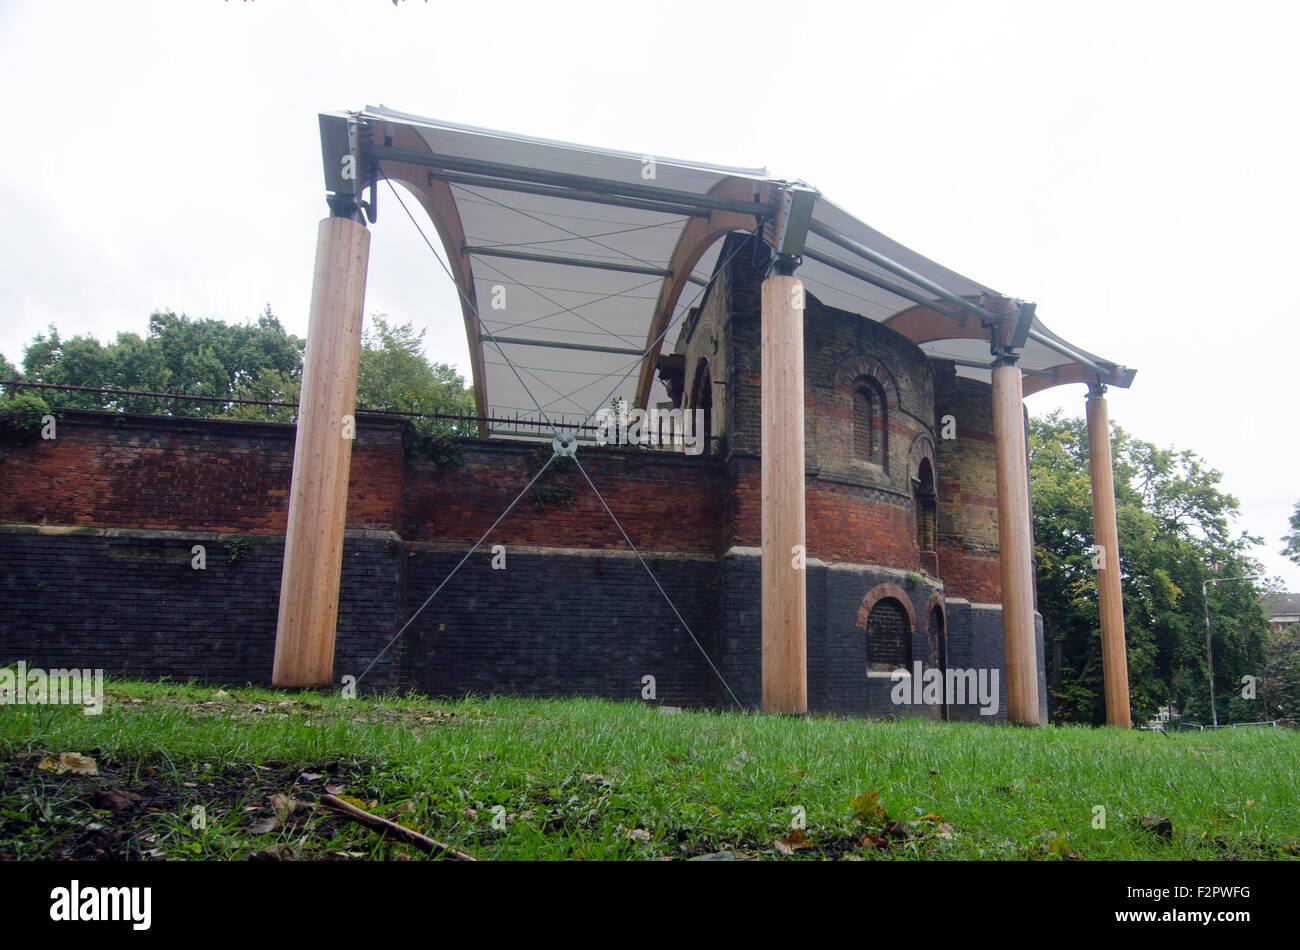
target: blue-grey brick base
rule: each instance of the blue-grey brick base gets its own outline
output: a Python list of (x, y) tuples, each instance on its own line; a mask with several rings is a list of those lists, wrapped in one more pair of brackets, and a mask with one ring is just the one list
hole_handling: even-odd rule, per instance
[[(675, 613), (640, 562), (624, 551), (507, 551), (506, 570), (493, 570), (490, 550), (476, 551), (394, 643), (394, 636), (465, 554), (462, 549), (406, 543), (390, 533), (350, 532), (344, 547), (334, 677), (362, 676), (362, 690), (411, 689), (434, 696), (504, 693), (544, 696), (584, 695), (640, 701), (652, 676), (655, 702), (683, 706), (735, 706), (710, 664), (711, 660), (743, 707), (761, 706), (760, 559), (732, 552), (719, 558), (646, 555), (651, 573), (676, 606)], [(21, 660), (45, 668), (103, 668), (107, 673), (231, 684), (270, 684), (283, 548), (283, 538), (95, 529), (37, 529), (13, 526), (0, 529), (0, 664)], [(868, 591), (885, 582), (904, 589), (916, 618), (911, 651), (917, 660), (928, 656), (925, 607), (939, 585), (928, 578), (866, 568), (812, 564), (807, 568), (809, 710), (836, 714), (1004, 722), (1006, 709), (1000, 608), (946, 601), (946, 665), (999, 671), (998, 713), (985, 717), (973, 703), (942, 708), (893, 702), (894, 681), (888, 674), (868, 675), (866, 632), (858, 626), (858, 611)], [(1036, 620), (1042, 718), (1047, 718), (1041, 618)], [(196, 543), (206, 547), (206, 569), (191, 567)]]

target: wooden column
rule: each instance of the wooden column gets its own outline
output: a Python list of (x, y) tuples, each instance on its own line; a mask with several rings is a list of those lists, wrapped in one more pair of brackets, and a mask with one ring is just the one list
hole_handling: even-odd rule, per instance
[(272, 683), (280, 687), (326, 686), (332, 682), (335, 638), (351, 452), (353, 431), (362, 318), (370, 236), (365, 226), (347, 217), (331, 216), (320, 223), (293, 464)]
[(803, 307), (803, 285), (793, 276), (775, 275), (762, 283), (761, 312), (761, 465), (762, 705), (763, 712), (807, 713), (806, 636), (806, 572), (803, 568), (805, 537)]
[(1128, 729), (1131, 725), (1124, 619), (1118, 551), (1118, 539), (1109, 424), (1104, 385), (1094, 384), (1089, 386), (1086, 410), (1094, 526), (1094, 543), (1101, 548), (1101, 566), (1097, 573), (1104, 682), (1108, 725)]
[(1034, 586), (1022, 379), (1021, 371), (1013, 363), (1001, 361), (994, 367), (992, 381), (1000, 556), (1007, 706), (1007, 721), (1012, 724), (1040, 725), (1034, 621)]

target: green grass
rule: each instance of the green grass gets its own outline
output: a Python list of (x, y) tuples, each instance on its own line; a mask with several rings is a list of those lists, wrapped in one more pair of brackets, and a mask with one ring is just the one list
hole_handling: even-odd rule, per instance
[[(1300, 732), (1247, 728), (1171, 735), (1066, 727), (1027, 729), (927, 722), (783, 717), (704, 712), (664, 715), (650, 705), (582, 699), (473, 698), (443, 703), (416, 696), (347, 700), (340, 696), (113, 680), (102, 716), (58, 706), (0, 706), (0, 857), (241, 858), (251, 857), (424, 858), (423, 853), (312, 806), (327, 785), (368, 808), (482, 859), (658, 859), (728, 851), (742, 859), (1196, 859), (1295, 857), (1300, 833)], [(63, 752), (88, 753), (99, 764), (100, 776), (58, 775), (37, 767), (43, 758)], [(142, 801), (119, 811), (93, 805), (93, 793), (106, 787), (136, 791)], [(1137, 827), (1143, 815), (1170, 819), (1174, 833), (1167, 839)], [(299, 805), (275, 826), (271, 794), (290, 795)], [(790, 835), (799, 810), (807, 817), (803, 837)], [(1095, 806), (1105, 806), (1105, 828), (1094, 827)], [(493, 827), (498, 810), (507, 826)]]

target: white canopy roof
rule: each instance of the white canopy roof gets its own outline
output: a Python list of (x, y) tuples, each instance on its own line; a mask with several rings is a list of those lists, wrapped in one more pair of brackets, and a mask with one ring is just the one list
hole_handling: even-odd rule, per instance
[[(652, 370), (655, 355), (672, 351), (683, 316), (697, 301), (714, 270), (724, 234), (770, 222), (787, 183), (768, 177), (764, 169), (741, 169), (555, 142), (443, 122), (370, 106), (361, 112), (321, 115), (327, 187), (333, 192), (362, 191), (371, 175), (403, 184), (431, 216), (462, 296), (480, 415), (538, 417), (536, 399), (551, 420), (581, 421), (616, 396), (648, 406), (668, 398)], [(824, 198), (817, 197), (798, 275), (810, 293), (825, 304), (889, 324), (936, 357), (958, 360), (960, 375), (989, 381), (989, 329), (981, 327), (980, 304), (1007, 303), (1003, 296), (916, 253), (870, 228)], [(1064, 382), (1094, 381), (1127, 387), (1134, 372), (1065, 343), (1034, 317), (1018, 363), (1026, 373), (1026, 393)], [(366, 173), (344, 180), (336, 171), (348, 153)], [(933, 293), (934, 285), (967, 303), (965, 309)], [(845, 248), (863, 246), (890, 266)]]

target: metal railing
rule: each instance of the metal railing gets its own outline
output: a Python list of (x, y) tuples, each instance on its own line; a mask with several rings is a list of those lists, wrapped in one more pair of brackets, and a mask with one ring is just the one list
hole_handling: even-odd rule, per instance
[[(241, 421), (290, 422), (296, 414), (298, 402), (244, 399), (225, 396), (210, 396), (34, 382), (11, 379), (0, 381), (0, 392), (9, 397), (24, 389), (98, 397), (95, 405), (50, 403), (52, 408), (154, 415), (172, 418), (207, 418)], [(468, 435), (477, 433), (482, 423), (492, 435), (530, 437), (553, 436), (553, 428), (593, 436), (601, 427), (572, 422), (566, 417), (552, 418), (549, 422), (517, 413), (513, 416), (440, 413), (421, 413), (357, 405), (358, 412), (413, 421), (426, 420), (449, 423), (455, 431)], [(290, 419), (272, 419), (269, 411), (266, 419), (230, 419), (229, 410), (239, 405), (261, 407), (271, 410), (291, 410)], [(209, 404), (219, 411), (194, 414), (175, 411), (178, 405)], [(145, 411), (140, 403), (151, 403), (153, 412)], [(161, 411), (169, 405), (171, 411)]]

